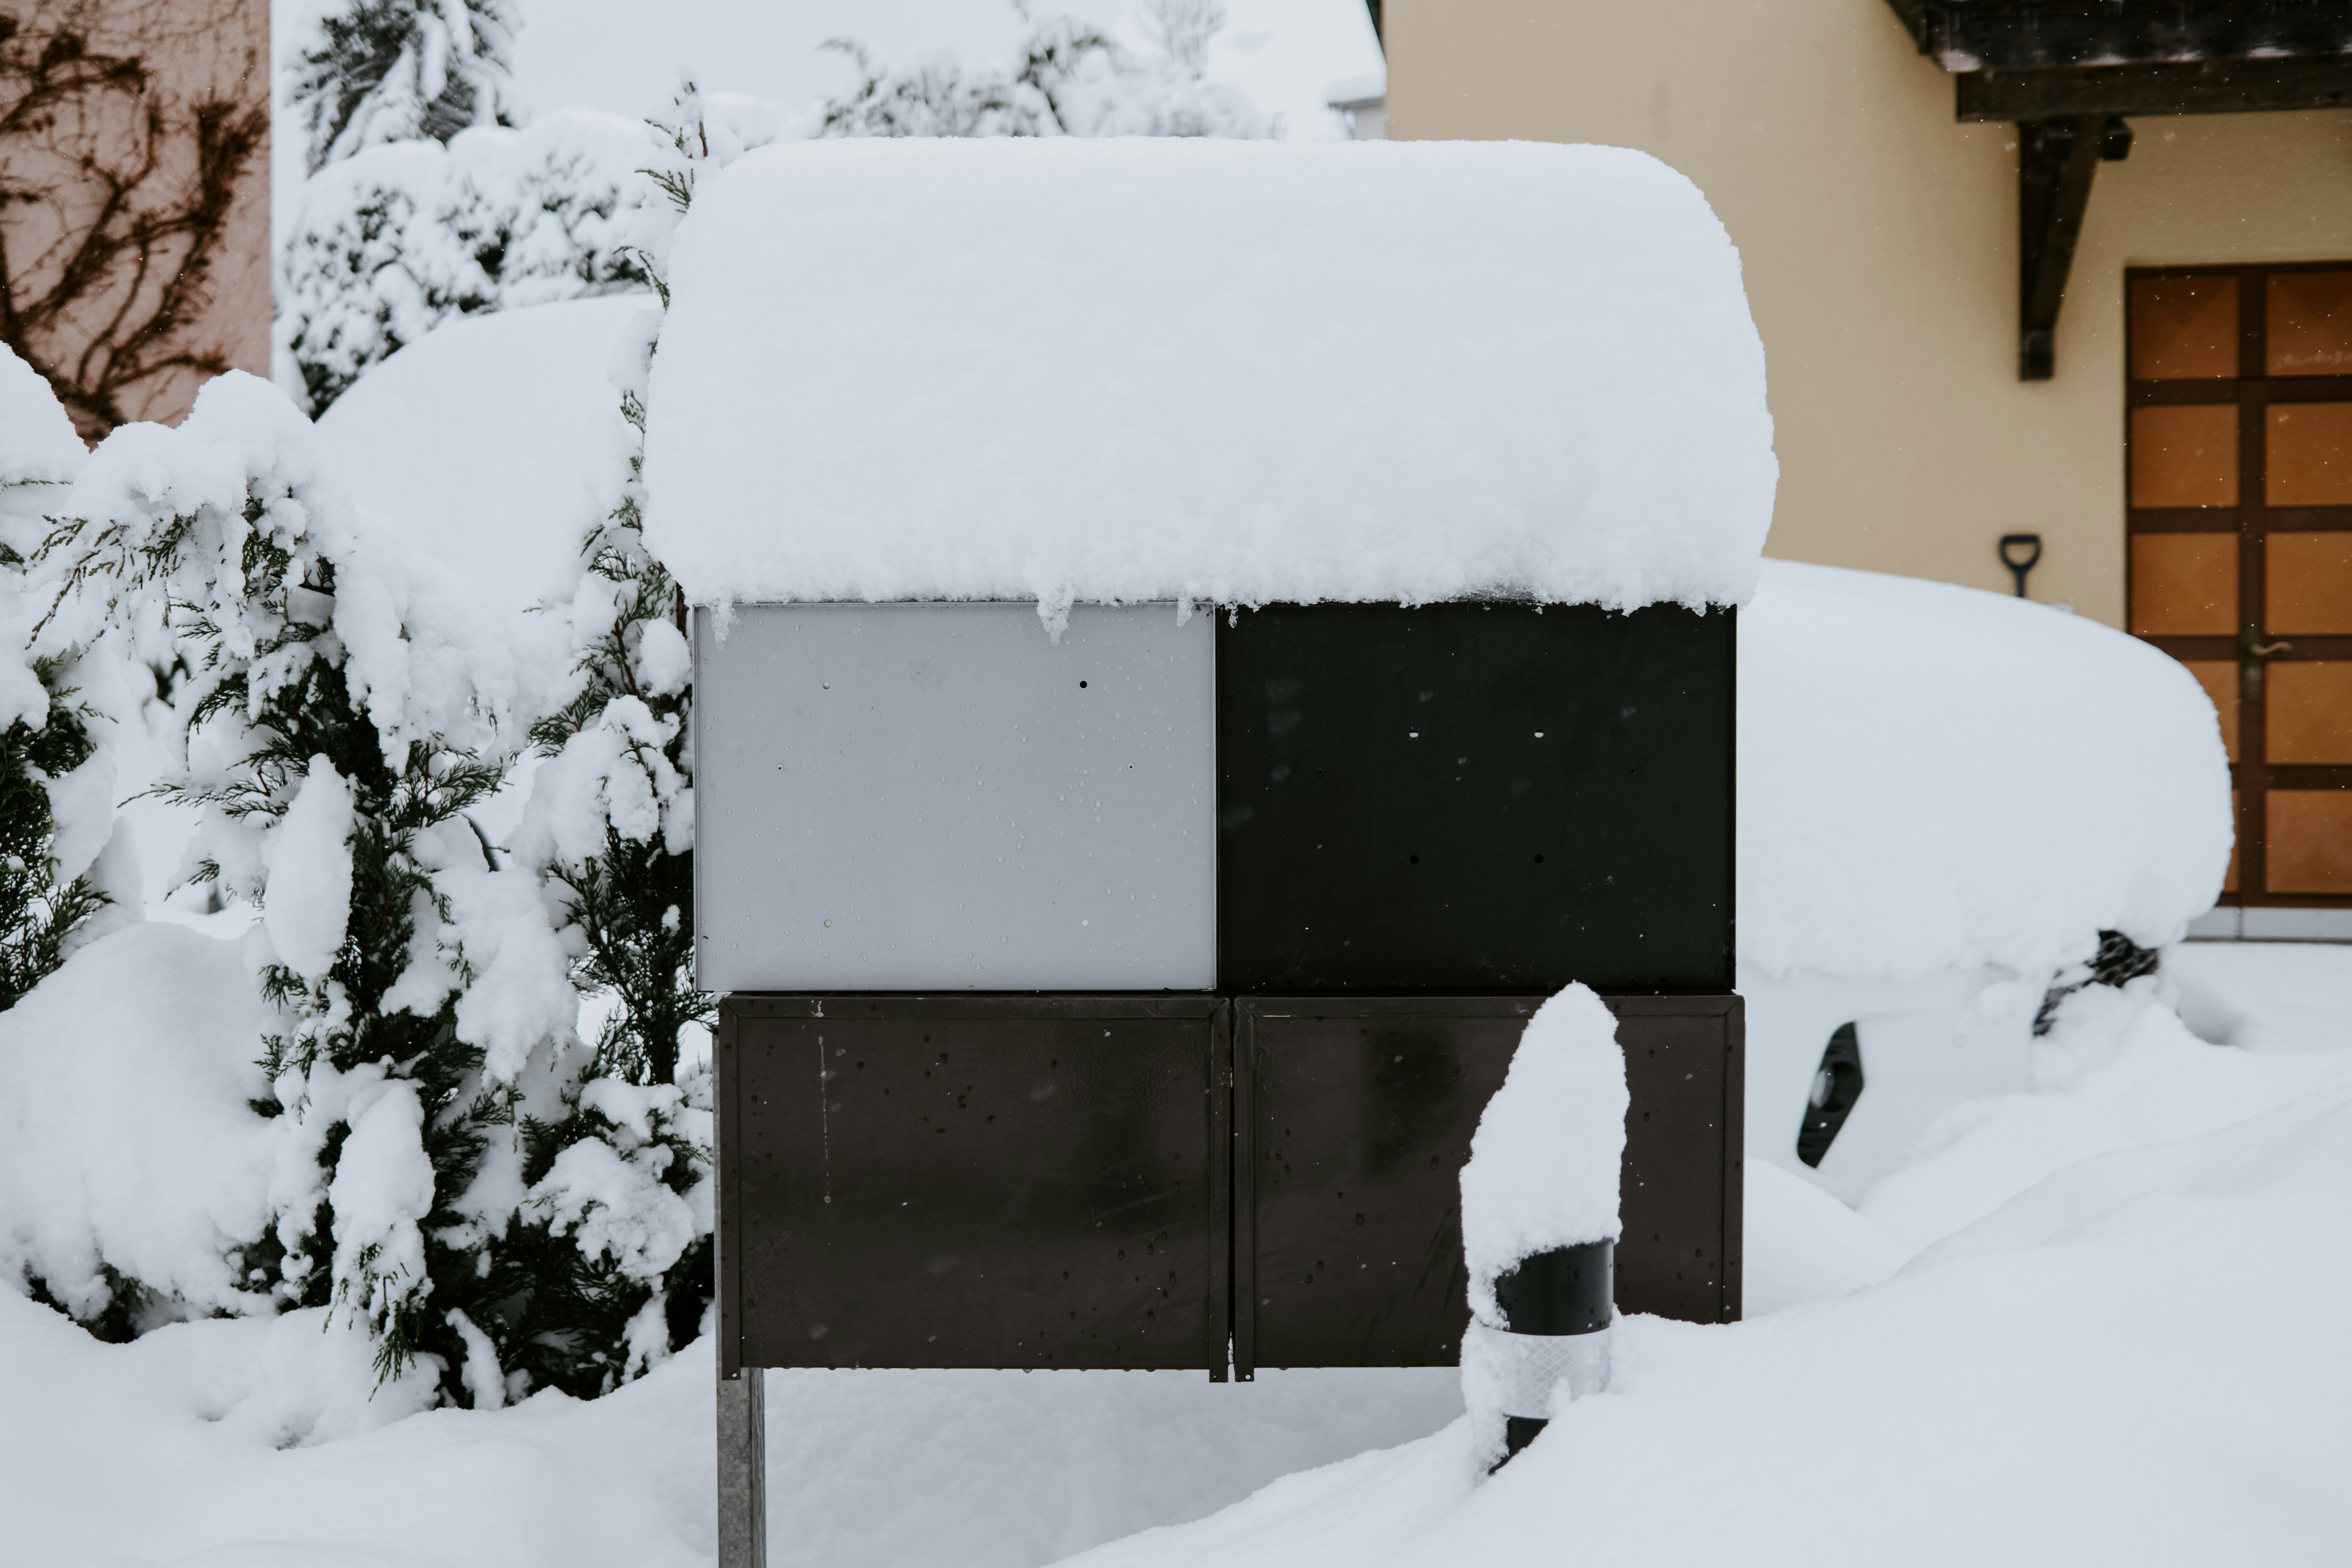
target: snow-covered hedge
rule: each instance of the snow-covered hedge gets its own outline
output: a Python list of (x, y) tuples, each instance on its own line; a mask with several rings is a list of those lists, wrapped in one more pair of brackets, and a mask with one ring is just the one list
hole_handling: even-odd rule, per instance
[(1215, 7), (1178, 6), (1160, 21), (1157, 53), (1139, 56), (1100, 30), (1059, 16), (1042, 16), (1009, 59), (970, 61), (937, 53), (894, 68), (848, 40), (839, 45), (858, 62), (858, 83), (843, 97), (807, 110), (748, 96), (682, 89), (677, 122), (696, 128), (691, 156), (662, 157), (639, 121), (584, 109), (558, 110), (522, 127), (507, 64), (514, 22), (503, 0), (404, 0), (395, 6), (355, 6), (338, 21), (304, 17), (289, 36), (296, 110), (310, 132), (310, 174), (281, 243), (278, 334), (283, 379), (300, 384), (308, 411), (320, 414), (366, 370), (449, 317), (648, 287), (650, 254), (661, 250), (667, 205), (688, 163), (791, 139), (886, 137), (1265, 137), (1280, 128), (1235, 89), (1202, 80), (1202, 48), (1223, 20)]
[(278, 329), (313, 411), (325, 409), (368, 368), (450, 316), (648, 287), (646, 274), (631, 247), (639, 242), (638, 210), (656, 195), (634, 172), (648, 161), (645, 128), (638, 122), (593, 110), (567, 110), (544, 117), (524, 131), (483, 126), (459, 133), (447, 144), (424, 139), (380, 143), (329, 164), (309, 179), (285, 246)]
[[(708, 1076), (677, 1062), (677, 1033), (700, 1005), (687, 986), (642, 860), (683, 881), (682, 834), (604, 808), (654, 791), (680, 826), (691, 801), (667, 742), (682, 731), (684, 692), (621, 728), (654, 742), (607, 761), (604, 789), (564, 794), (572, 840), (516, 853), (494, 845), (480, 819), (533, 743), (554, 753), (541, 776), (563, 779), (572, 731), (593, 752), (621, 666), (643, 666), (646, 618), (624, 604), (630, 529), (611, 520), (629, 454), (613, 452), (614, 495), (577, 495), (570, 573), (605, 584), (552, 639), (518, 639), (450, 587), (465, 575), (355, 507), (329, 447), (276, 388), (236, 374), (208, 383), (182, 426), (124, 426), (86, 458), (58, 445), (6, 454), (47, 486), (28, 568), (5, 596), (37, 664), (105, 673), (172, 706), (186, 751), (153, 786), (199, 814), (190, 870), (260, 915), (236, 951), (243, 1005), (221, 1002), (230, 966), (215, 942), (135, 931), (95, 945), (39, 985), (0, 1034), (15, 1138), (0, 1209), (0, 1272), (99, 1326), (122, 1330), (176, 1313), (328, 1308), (370, 1332), (387, 1376), (417, 1365), (450, 1396), (489, 1406), (534, 1385), (593, 1394), (634, 1375), (693, 1334), (710, 1289)], [(144, 1206), (131, 1194), (161, 1154), (194, 1155), (192, 1137), (212, 1148), (205, 1178)], [(583, 992), (606, 989), (629, 984), (593, 1047), (575, 1036)], [(90, 1100), (109, 1054), (73, 1051), (85, 1030), (106, 1038), (126, 1090)], [(126, 963), (187, 972), (160, 991), (121, 984)], [(156, 634), (173, 661), (168, 697), (148, 669)], [(104, 1138), (76, 1136), (93, 1113), (107, 1117)], [(142, 1016), (140, 995), (174, 1006)]]

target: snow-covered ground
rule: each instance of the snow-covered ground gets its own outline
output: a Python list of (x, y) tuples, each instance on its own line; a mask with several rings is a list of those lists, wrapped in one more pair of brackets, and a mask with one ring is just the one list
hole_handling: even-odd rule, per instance
[[(1748, 1322), (1713, 1329), (1639, 1318), (1621, 1325), (1612, 1391), (1577, 1405), (1494, 1481), (1475, 1485), (1451, 1371), (1268, 1373), (1255, 1385), (1213, 1385), (1192, 1374), (866, 1373), (770, 1375), (771, 1552), (778, 1564), (1031, 1565), (1087, 1551), (1101, 1567), (1587, 1560), (1622, 1563), (2341, 1563), (2341, 1479), (2352, 1466), (2352, 1349), (2339, 1323), (2352, 1257), (2352, 952), (2334, 947), (2174, 948), (2162, 982), (2079, 993), (2038, 1052), (2034, 1089), (1959, 1107), (1854, 1212), (1785, 1173), (1750, 1163)], [(699, 1346), (593, 1405), (543, 1393), (505, 1412), (414, 1411), (398, 1387), (369, 1401), (364, 1348), (310, 1314), (172, 1324), (126, 1346), (105, 1345), (11, 1291), (0, 1299), (0, 1563), (662, 1565), (709, 1561), (712, 1542), (710, 1362)]]

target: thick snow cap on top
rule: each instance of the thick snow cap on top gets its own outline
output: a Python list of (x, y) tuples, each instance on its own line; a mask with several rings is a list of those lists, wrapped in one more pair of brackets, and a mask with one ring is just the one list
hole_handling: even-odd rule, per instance
[(669, 258), (673, 298), (650, 376), (647, 542), (697, 603), (1034, 597), (1047, 609), (1074, 601), (1425, 601), (1490, 595), (1609, 605), (1737, 604), (1751, 593), (1777, 483), (1762, 353), (1729, 238), (1693, 184), (1648, 155), (1615, 148), (1514, 143), (1275, 143), (1003, 139), (814, 142), (753, 152), (700, 186)]

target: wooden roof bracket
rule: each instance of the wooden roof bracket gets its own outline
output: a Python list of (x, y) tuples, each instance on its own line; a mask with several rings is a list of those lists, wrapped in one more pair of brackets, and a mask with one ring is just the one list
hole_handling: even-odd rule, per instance
[(2352, 108), (2352, 5), (2336, 0), (1887, 0), (1921, 52), (1956, 79), (1958, 119), (1964, 122), (2012, 122), (2018, 127), (2020, 258), (2020, 378), (2048, 381), (2054, 374), (2054, 331), (2098, 161), (2125, 158), (2132, 138), (2124, 118)]
[(2019, 375), (2021, 381), (2047, 381), (2053, 377), (2055, 327), (2099, 161), (2119, 161), (2128, 155), (2133, 133), (2120, 116), (2084, 114), (2018, 121), (2020, 299)]

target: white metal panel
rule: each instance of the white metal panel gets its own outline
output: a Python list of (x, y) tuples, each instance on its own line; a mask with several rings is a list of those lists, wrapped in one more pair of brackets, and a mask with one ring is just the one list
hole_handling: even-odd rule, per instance
[(1173, 605), (1076, 606), (1056, 645), (1030, 603), (742, 606), (722, 637), (707, 615), (697, 620), (697, 979), (705, 990), (1208, 989), (1214, 979), (1213, 634), (1205, 614), (1180, 624)]

